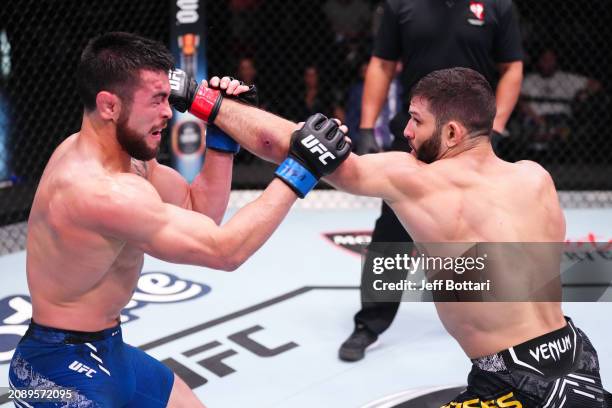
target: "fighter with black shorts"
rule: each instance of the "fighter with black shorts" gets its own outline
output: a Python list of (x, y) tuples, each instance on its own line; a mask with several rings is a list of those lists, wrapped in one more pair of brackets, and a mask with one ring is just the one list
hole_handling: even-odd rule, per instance
[(442, 408), (461, 407), (465, 408), (472, 407), (558, 408), (565, 407), (600, 408), (612, 406), (612, 395), (603, 389), (599, 372), (598, 355), (587, 337), (567, 316), (567, 326), (494, 354), (474, 359), (466, 390)]

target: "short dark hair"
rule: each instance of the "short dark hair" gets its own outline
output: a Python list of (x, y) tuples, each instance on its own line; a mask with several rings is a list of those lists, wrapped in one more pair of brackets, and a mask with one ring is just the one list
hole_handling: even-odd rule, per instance
[(428, 102), (429, 108), (436, 120), (436, 126), (440, 127), (452, 120), (460, 122), (470, 133), (485, 134), (490, 136), (496, 112), (495, 96), (489, 83), (480, 73), (468, 68), (451, 68), (434, 71), (422, 78), (414, 87), (411, 94), (411, 99), (422, 98)]
[(105, 90), (117, 94), (123, 99), (131, 100), (134, 87), (139, 83), (139, 70), (146, 69), (156, 71), (167, 71), (174, 68), (174, 59), (166, 47), (159, 42), (130, 33), (120, 32), (109, 32), (96, 37), (90, 40), (82, 53), (79, 65), (77, 69), (77, 89), (86, 110), (94, 110), (96, 106), (96, 95), (101, 91)]

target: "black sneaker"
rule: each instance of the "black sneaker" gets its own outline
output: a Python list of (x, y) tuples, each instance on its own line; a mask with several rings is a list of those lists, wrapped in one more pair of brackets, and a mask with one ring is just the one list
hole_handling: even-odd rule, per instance
[(348, 338), (341, 346), (339, 350), (339, 358), (344, 361), (351, 362), (362, 360), (366, 350), (375, 346), (378, 344), (378, 335), (365, 328), (356, 328)]

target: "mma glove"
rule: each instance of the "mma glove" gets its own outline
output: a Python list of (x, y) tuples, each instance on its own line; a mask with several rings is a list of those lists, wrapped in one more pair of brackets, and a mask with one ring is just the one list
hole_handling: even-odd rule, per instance
[(257, 88), (251, 84), (249, 90), (238, 95), (227, 95), (225, 91), (217, 87), (205, 86), (202, 84), (198, 85), (195, 80), (180, 69), (169, 70), (169, 77), (171, 88), (171, 93), (169, 97), (169, 102), (174, 108), (180, 112), (188, 111), (195, 116), (209, 124), (206, 134), (206, 142), (207, 148), (225, 152), (238, 153), (240, 146), (233, 139), (212, 125), (218, 113), (224, 97), (230, 98), (251, 105), (257, 106), (258, 102)]
[(361, 155), (373, 153), (377, 153), (381, 150), (375, 138), (374, 129), (370, 128), (360, 128), (359, 131), (360, 139), (359, 137), (359, 142), (356, 148), (356, 154)]
[(345, 140), (345, 134), (340, 130), (337, 122), (317, 113), (306, 120), (303, 127), (292, 133), (288, 157), (280, 165), (274, 174), (288, 185), (300, 198), (304, 198), (309, 191), (315, 186), (320, 178), (330, 174), (337, 169), (340, 164), (349, 157), (352, 145)]

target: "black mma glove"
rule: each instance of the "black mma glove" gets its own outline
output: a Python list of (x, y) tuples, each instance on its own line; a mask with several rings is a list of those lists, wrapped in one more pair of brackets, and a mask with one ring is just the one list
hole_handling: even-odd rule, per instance
[(323, 114), (318, 113), (308, 118), (302, 128), (294, 131), (291, 138), (289, 155), (276, 171), (275, 175), (285, 182), (289, 187), (293, 189), (300, 198), (304, 198), (307, 193), (315, 186), (320, 178), (330, 174), (345, 160), (349, 157), (351, 150), (351, 144), (346, 142), (344, 133), (339, 129), (339, 125), (333, 120), (326, 118)]

